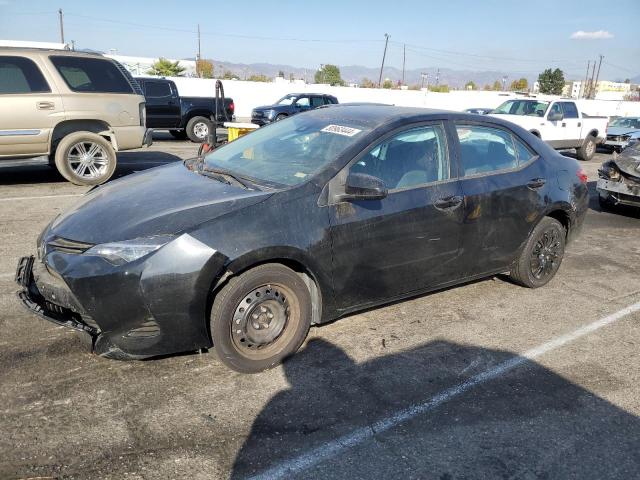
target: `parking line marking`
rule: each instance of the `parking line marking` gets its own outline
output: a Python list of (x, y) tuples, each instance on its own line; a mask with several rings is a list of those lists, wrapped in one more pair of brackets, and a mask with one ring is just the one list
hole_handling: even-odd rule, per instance
[(10, 201), (31, 200), (44, 199), (53, 198), (76, 197), (84, 195), (84, 194), (68, 194), (54, 195), (34, 196), (18, 197), (14, 197), (0, 198), (0, 202), (5, 201)]
[(429, 411), (479, 385), (505, 374), (530, 360), (535, 359), (549, 352), (557, 349), (597, 330), (613, 323), (635, 312), (640, 311), (640, 301), (621, 310), (533, 348), (520, 355), (505, 361), (492, 368), (478, 374), (464, 382), (441, 392), (428, 400), (399, 411), (392, 415), (369, 425), (357, 429), (308, 452), (290, 459), (251, 478), (255, 480), (261, 480), (286, 478), (293, 474), (299, 473), (323, 461), (334, 457), (346, 450), (362, 443), (378, 434), (386, 431)]

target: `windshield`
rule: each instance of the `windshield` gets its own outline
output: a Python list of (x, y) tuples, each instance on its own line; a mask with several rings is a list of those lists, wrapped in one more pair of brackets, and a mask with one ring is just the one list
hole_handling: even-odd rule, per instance
[(609, 126), (616, 127), (636, 128), (640, 128), (640, 119), (634, 118), (617, 118), (610, 123)]
[(533, 100), (510, 100), (505, 102), (491, 112), (494, 114), (504, 114), (519, 115), (543, 117), (549, 105), (549, 102), (545, 102)]
[(296, 96), (288, 95), (279, 100), (277, 103), (279, 105), (291, 105), (294, 101), (296, 98)]
[(261, 128), (213, 151), (205, 157), (205, 169), (223, 169), (241, 176), (271, 184), (292, 186), (304, 182), (331, 162), (371, 129), (342, 120), (340, 125), (331, 124), (329, 120), (306, 115), (299, 115)]

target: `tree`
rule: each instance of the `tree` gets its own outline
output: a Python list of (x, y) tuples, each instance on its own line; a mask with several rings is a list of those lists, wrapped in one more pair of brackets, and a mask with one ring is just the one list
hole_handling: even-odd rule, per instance
[(248, 79), (248, 81), (259, 82), (270, 82), (271, 80), (266, 76), (262, 74), (252, 74)]
[(209, 60), (196, 60), (196, 71), (197, 75), (201, 78), (206, 78), (208, 79), (213, 78), (213, 71), (214, 67), (212, 62)]
[(492, 86), (488, 84), (485, 84), (485, 86), (483, 88), (484, 91), (488, 91), (492, 90)]
[(147, 73), (151, 75), (162, 76), (175, 77), (182, 76), (186, 68), (179, 65), (179, 61), (171, 62), (171, 61), (161, 57), (152, 66), (147, 72)]
[(492, 90), (493, 89), (495, 91), (500, 91), (502, 89), (501, 82), (498, 80), (496, 80), (493, 84)]
[(376, 84), (371, 80), (367, 78), (363, 78), (361, 82), (360, 83), (360, 87), (363, 88), (375, 88), (376, 86)]
[(281, 70), (280, 69), (277, 76), (283, 78), (285, 78), (285, 73)]
[(556, 68), (555, 70), (547, 69), (540, 74), (538, 78), (540, 94), (548, 94), (559, 95), (561, 94), (565, 84), (564, 74), (560, 69)]
[(382, 88), (387, 89), (392, 89), (393, 87), (393, 82), (389, 79), (385, 79), (382, 84)]
[(441, 85), (435, 85), (429, 86), (429, 90), (433, 92), (435, 92), (446, 93), (450, 91), (449, 86), (445, 84)]
[(520, 78), (519, 80), (515, 80), (511, 83), (510, 88), (511, 91), (524, 91), (528, 90), (528, 82), (526, 78)]
[(625, 84), (630, 84), (631, 82), (632, 81), (628, 78), (627, 77), (624, 81)]
[(238, 79), (238, 76), (236, 74), (229, 70), (225, 70), (221, 79), (228, 80)]
[(289, 81), (293, 82), (295, 79), (295, 77), (293, 73), (290, 73), (289, 76)]
[(328, 84), (334, 86), (336, 85), (341, 86), (345, 84), (341, 77), (339, 68), (334, 65), (329, 64), (321, 66), (323, 67), (315, 72), (315, 83)]
[(468, 81), (464, 86), (465, 90), (477, 90), (477, 88), (476, 84), (472, 81)]

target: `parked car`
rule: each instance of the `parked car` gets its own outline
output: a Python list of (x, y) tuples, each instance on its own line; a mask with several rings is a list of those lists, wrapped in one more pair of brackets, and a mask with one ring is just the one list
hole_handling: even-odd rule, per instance
[(224, 364), (241, 372), (255, 372), (273, 366), (298, 349), (312, 324), (320, 324), (365, 308), (507, 271), (517, 283), (534, 289), (552, 280), (561, 264), (566, 243), (580, 232), (587, 208), (587, 178), (576, 160), (560, 155), (524, 129), (496, 118), (442, 111), (384, 106), (344, 106), (318, 109), (260, 129), (192, 161), (174, 163), (120, 179), (88, 192), (80, 204), (58, 217), (40, 234), (36, 257), (23, 257), (16, 272), (24, 305), (51, 321), (91, 334), (94, 351), (104, 357), (139, 358), (214, 346)]
[(580, 112), (575, 102), (567, 100), (547, 101), (532, 99), (509, 99), (492, 111), (490, 115), (498, 115), (502, 118), (518, 125), (534, 134), (556, 149), (576, 149), (578, 158), (582, 160), (590, 160), (596, 152), (596, 146), (604, 142), (608, 121), (607, 117), (588, 116)]
[(274, 121), (278, 121), (295, 114), (317, 108), (324, 105), (331, 105), (338, 104), (337, 98), (331, 95), (308, 93), (293, 93), (285, 96), (272, 105), (256, 107), (252, 112), (251, 122), (260, 126), (265, 125)]
[(145, 102), (139, 87), (125, 69), (118, 63), (101, 55), (58, 50), (13, 48), (0, 48), (0, 152), (0, 167), (42, 164), (55, 166), (66, 179), (78, 185), (96, 185), (109, 180), (116, 168), (116, 151), (128, 150), (151, 144), (151, 131), (145, 128)]
[(620, 152), (628, 146), (631, 142), (640, 140), (640, 117), (618, 117), (610, 122), (607, 129), (606, 142), (605, 140), (604, 146), (612, 151)]
[(484, 115), (491, 113), (494, 110), (491, 108), (469, 108), (464, 110), (464, 112), (473, 114)]
[(213, 126), (228, 121), (235, 121), (235, 105), (232, 98), (220, 99), (217, 109), (214, 97), (185, 97), (179, 95), (175, 82), (160, 78), (135, 77), (141, 87), (145, 96), (147, 108), (147, 126), (154, 129), (166, 129), (176, 138), (183, 139), (188, 137), (192, 142), (203, 142), (207, 137)]
[(605, 208), (610, 208), (620, 204), (625, 205), (640, 207), (640, 142), (636, 141), (614, 158), (603, 163), (601, 167), (598, 171), (599, 178), (597, 184), (597, 189), (599, 193), (599, 199), (601, 207)]

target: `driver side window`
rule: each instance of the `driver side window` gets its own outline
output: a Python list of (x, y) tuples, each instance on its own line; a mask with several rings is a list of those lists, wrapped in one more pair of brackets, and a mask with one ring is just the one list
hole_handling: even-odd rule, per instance
[(350, 168), (350, 172), (367, 174), (381, 179), (389, 190), (397, 190), (409, 188), (449, 178), (449, 165), (444, 130), (441, 125), (431, 125), (412, 129), (399, 133), (371, 149)]
[(309, 97), (302, 97), (297, 100), (296, 100), (295, 104), (300, 106), (302, 107), (306, 107), (310, 106), (310, 104)]

